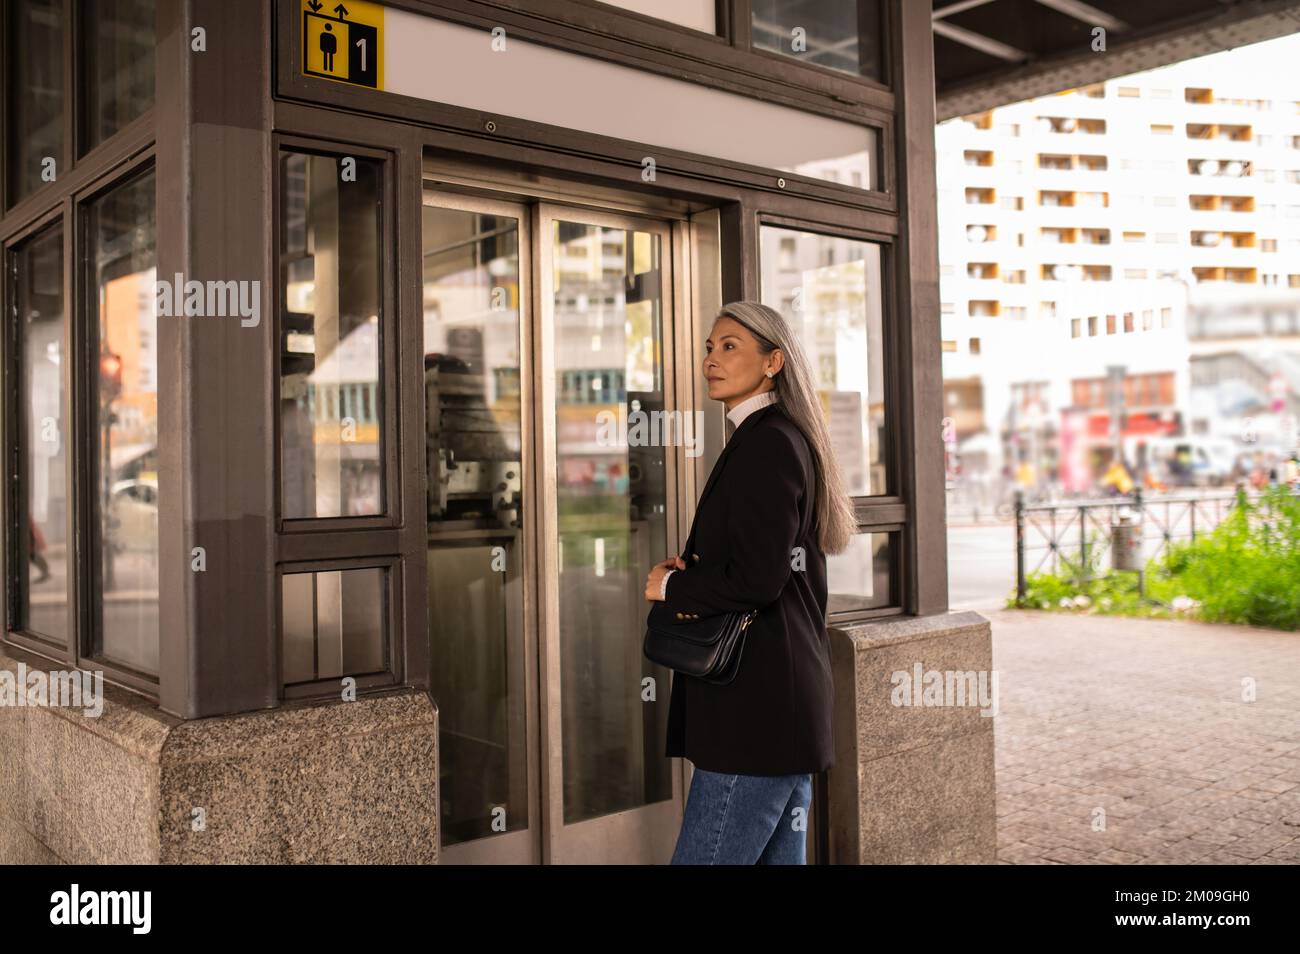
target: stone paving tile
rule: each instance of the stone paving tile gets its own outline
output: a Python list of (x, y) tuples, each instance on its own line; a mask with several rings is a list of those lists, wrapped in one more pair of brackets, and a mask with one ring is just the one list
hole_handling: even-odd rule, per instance
[[(1300, 864), (1300, 659), (1300, 634), (1178, 621), (1140, 620), (1018, 611), (992, 611), (994, 664), (999, 672), (999, 709), (994, 726), (999, 864)], [(1255, 701), (1242, 700), (1245, 679), (1254, 680)]]

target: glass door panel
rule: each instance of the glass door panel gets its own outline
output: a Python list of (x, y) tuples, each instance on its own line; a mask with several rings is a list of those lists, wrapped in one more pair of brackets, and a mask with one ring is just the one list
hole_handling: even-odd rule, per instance
[(674, 227), (657, 221), (544, 204), (526, 205), (426, 189), (423, 212), (423, 285), (429, 617), (432, 692), (439, 711), (441, 841), (444, 862), (665, 863), (671, 854), (682, 810), (682, 762), (663, 756), (672, 672), (643, 658), (644, 578), (679, 543), (676, 510), (680, 458), (669, 431), (645, 426), (674, 410), (673, 305), (685, 297), (673, 284)]
[(663, 432), (647, 426), (652, 413), (671, 409), (665, 383), (673, 378), (665, 362), (671, 327), (670, 231), (663, 225), (618, 216), (543, 206), (539, 217), (541, 351), (552, 367), (543, 370), (542, 423), (548, 490), (545, 564), (556, 571), (547, 577), (546, 672), (551, 714), (558, 696), (559, 726), (547, 725), (546, 738), (559, 748), (558, 779), (550, 778), (551, 860), (619, 860), (605, 856), (613, 831), (629, 824), (616, 816), (655, 805), (661, 810), (646, 818), (621, 861), (643, 851), (646, 862), (668, 860), (654, 817), (668, 818), (675, 806), (675, 766), (663, 753), (672, 672), (645, 659), (642, 650), (645, 617), (644, 580), (652, 565), (670, 553), (668, 502), (675, 488)]
[(527, 715), (534, 700), (524, 599), (529, 546), (525, 543), (526, 492), (531, 494), (524, 440), (527, 321), (528, 248), (526, 211), (520, 206), (426, 194), (423, 216), (423, 286), (429, 613), (432, 693), (439, 710), (441, 842), (445, 861), (465, 860), (455, 846), (474, 844), (472, 860), (535, 862), (539, 854), (528, 781), (536, 768)]

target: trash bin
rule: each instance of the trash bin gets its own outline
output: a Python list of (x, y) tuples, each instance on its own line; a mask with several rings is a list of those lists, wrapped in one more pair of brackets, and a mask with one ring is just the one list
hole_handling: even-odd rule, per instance
[(1111, 534), (1112, 569), (1116, 571), (1133, 571), (1140, 572), (1145, 568), (1142, 550), (1142, 522), (1139, 515), (1127, 508), (1118, 512), (1112, 523)]

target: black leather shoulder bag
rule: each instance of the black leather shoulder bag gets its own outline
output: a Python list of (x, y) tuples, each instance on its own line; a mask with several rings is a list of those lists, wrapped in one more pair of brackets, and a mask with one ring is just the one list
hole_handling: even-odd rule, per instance
[(657, 600), (649, 611), (643, 649), (644, 655), (652, 661), (711, 683), (724, 685), (733, 681), (739, 669), (746, 629), (757, 615), (757, 610), (737, 611), (701, 618), (697, 618), (669, 610), (666, 603)]

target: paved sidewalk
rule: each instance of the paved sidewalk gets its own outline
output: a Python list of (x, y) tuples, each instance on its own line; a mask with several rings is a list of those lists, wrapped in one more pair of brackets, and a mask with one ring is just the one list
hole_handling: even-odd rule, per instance
[[(999, 863), (1120, 863), (1300, 864), (1300, 633), (1186, 622), (1001, 610), (985, 614), (992, 620), (994, 665), (999, 672), (999, 709), (995, 724)], [(1256, 700), (1243, 702), (1242, 680), (1254, 679)]]

